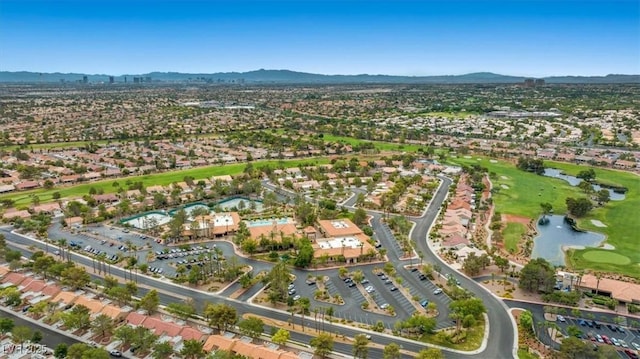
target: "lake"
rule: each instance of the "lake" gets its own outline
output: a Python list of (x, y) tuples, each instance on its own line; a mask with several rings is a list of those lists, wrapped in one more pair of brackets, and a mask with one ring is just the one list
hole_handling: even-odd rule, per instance
[(534, 240), (534, 244), (531, 256), (531, 258), (543, 258), (555, 265), (565, 265), (565, 254), (562, 248), (569, 246), (594, 247), (598, 247), (605, 238), (602, 234), (587, 231), (583, 232), (574, 231), (569, 224), (564, 222), (564, 216), (558, 215), (549, 215), (549, 224), (543, 225), (537, 225), (538, 235)]
[[(564, 174), (561, 170), (556, 169), (552, 168), (545, 168), (544, 176), (556, 178), (564, 180), (572, 186), (578, 186), (579, 183), (582, 182), (582, 179), (572, 176)], [(610, 200), (615, 201), (620, 201), (625, 199), (625, 194), (621, 193), (617, 193), (611, 189), (607, 189), (610, 194)], [(593, 189), (597, 192), (603, 188), (597, 184), (592, 184)]]

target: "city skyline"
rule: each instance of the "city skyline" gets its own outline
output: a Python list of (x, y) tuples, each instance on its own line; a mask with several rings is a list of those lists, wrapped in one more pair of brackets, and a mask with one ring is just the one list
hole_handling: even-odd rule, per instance
[(506, 75), (540, 77), (560, 75), (640, 74), (640, 5), (635, 1), (449, 1), (377, 1), (307, 2), (285, 1), (188, 1), (93, 1), (89, 4), (74, 0), (53, 2), (7, 0), (0, 5), (0, 71), (66, 72), (119, 75), (164, 72), (206, 73), (279, 69), (321, 74), (380, 74), (406, 76), (453, 75), (477, 72), (492, 72)]

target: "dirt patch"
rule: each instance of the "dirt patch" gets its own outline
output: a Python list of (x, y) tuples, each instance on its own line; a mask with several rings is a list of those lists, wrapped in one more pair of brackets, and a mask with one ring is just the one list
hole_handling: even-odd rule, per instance
[(528, 217), (509, 214), (502, 214), (502, 221), (505, 222), (511, 222), (520, 223), (526, 226), (530, 224), (531, 220), (532, 219)]

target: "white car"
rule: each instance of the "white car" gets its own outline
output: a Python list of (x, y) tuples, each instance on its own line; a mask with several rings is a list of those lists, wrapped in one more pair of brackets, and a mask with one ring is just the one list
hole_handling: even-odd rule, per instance
[(440, 294), (444, 291), (440, 288), (438, 288), (434, 290), (433, 294), (436, 295)]
[(631, 343), (634, 348), (639, 351), (640, 351), (640, 344), (638, 344), (634, 342)]
[(566, 322), (566, 319), (561, 315), (557, 315), (557, 321), (562, 322)]
[(389, 304), (387, 303), (385, 303), (381, 305), (380, 308), (383, 309), (387, 309), (389, 306)]
[(366, 287), (365, 289), (367, 293), (371, 293), (375, 291), (375, 288), (371, 286)]

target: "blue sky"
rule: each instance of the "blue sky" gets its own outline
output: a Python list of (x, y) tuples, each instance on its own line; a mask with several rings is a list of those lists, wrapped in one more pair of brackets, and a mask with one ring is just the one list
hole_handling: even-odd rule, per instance
[(12, 71), (69, 72), (97, 73), (118, 75), (162, 71), (202, 73), (264, 69), (283, 69), (328, 74), (361, 74), (425, 75), (456, 74), (483, 71), (526, 76), (632, 74), (640, 74), (640, 4), (639, 0), (579, 1), (573, 0), (451, 1), (350, 1), (243, 1), (95, 0), (73, 1), (0, 0), (0, 70)]

